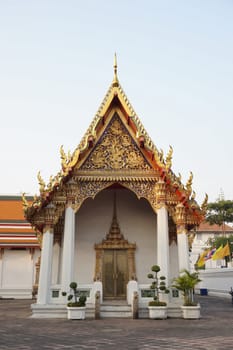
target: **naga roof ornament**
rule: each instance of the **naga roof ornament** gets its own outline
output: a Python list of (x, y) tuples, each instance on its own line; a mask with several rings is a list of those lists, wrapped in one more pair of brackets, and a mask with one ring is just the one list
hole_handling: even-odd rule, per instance
[(172, 166), (172, 160), (173, 150), (172, 146), (169, 146), (169, 150), (166, 158), (166, 169), (169, 170)]

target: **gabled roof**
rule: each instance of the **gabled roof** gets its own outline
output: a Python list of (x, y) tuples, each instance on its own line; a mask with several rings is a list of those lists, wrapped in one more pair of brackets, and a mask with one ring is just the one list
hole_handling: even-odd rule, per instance
[[(35, 197), (31, 209), (28, 206), (27, 201), (23, 199), (28, 219), (33, 213), (35, 208), (37, 210), (49, 203), (49, 199), (54, 192), (69, 180), (73, 173), (79, 171), (83, 165), (95, 148), (101, 142), (101, 138), (106, 130), (109, 126), (112, 119), (117, 115), (123, 124), (125, 129), (130, 136), (142, 155), (159, 178), (163, 180), (170, 189), (173, 194), (177, 197), (178, 201), (190, 209), (191, 215), (195, 215), (198, 217), (197, 221), (200, 222), (204, 212), (200, 208), (195, 200), (195, 192), (192, 191), (192, 184), (193, 174), (191, 173), (186, 185), (182, 184), (180, 175), (176, 176), (171, 169), (172, 165), (172, 158), (173, 150), (171, 146), (165, 160), (162, 151), (159, 151), (150, 138), (124, 92), (119, 82), (117, 74), (117, 64), (115, 56), (114, 65), (114, 76), (113, 81), (108, 90), (102, 102), (87, 131), (79, 144), (72, 154), (66, 155), (62, 146), (60, 150), (61, 156), (62, 169), (55, 177), (51, 177), (48, 185), (46, 185), (39, 172), (38, 177), (40, 188), (40, 196)], [(202, 205), (202, 209), (205, 209), (207, 202), (207, 196)]]

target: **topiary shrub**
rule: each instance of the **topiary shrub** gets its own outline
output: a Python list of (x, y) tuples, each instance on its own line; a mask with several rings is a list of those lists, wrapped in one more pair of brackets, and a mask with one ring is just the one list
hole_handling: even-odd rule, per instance
[(170, 291), (167, 289), (166, 284), (166, 277), (164, 276), (160, 276), (159, 278), (158, 274), (160, 271), (160, 266), (158, 265), (154, 265), (151, 267), (151, 271), (154, 273), (150, 273), (146, 276), (150, 279), (152, 279), (152, 282), (150, 287), (153, 291), (154, 289), (154, 300), (149, 302), (148, 306), (166, 306), (167, 304), (168, 303), (159, 300), (159, 297), (160, 293), (168, 294)]
[(70, 286), (70, 293), (67, 298), (68, 301), (67, 306), (70, 307), (84, 307), (86, 304), (86, 296), (82, 296), (82, 294), (78, 299), (78, 294), (77, 283), (75, 282), (71, 282), (69, 288)]

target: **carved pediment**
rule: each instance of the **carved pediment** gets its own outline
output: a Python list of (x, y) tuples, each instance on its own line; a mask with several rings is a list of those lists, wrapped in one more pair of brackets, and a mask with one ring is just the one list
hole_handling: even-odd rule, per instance
[(109, 170), (130, 169), (134, 170), (139, 169), (150, 169), (151, 167), (146, 160), (138, 147), (117, 114), (115, 115), (106, 129), (101, 138), (85, 162), (80, 169), (87, 170), (96, 169)]

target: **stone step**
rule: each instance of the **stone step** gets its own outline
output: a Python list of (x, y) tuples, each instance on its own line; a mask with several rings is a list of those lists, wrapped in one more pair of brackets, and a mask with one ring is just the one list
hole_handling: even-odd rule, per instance
[(100, 317), (103, 318), (132, 318), (132, 314), (131, 307), (127, 305), (117, 305), (109, 304), (111, 305), (106, 304), (102, 304), (100, 307)]

